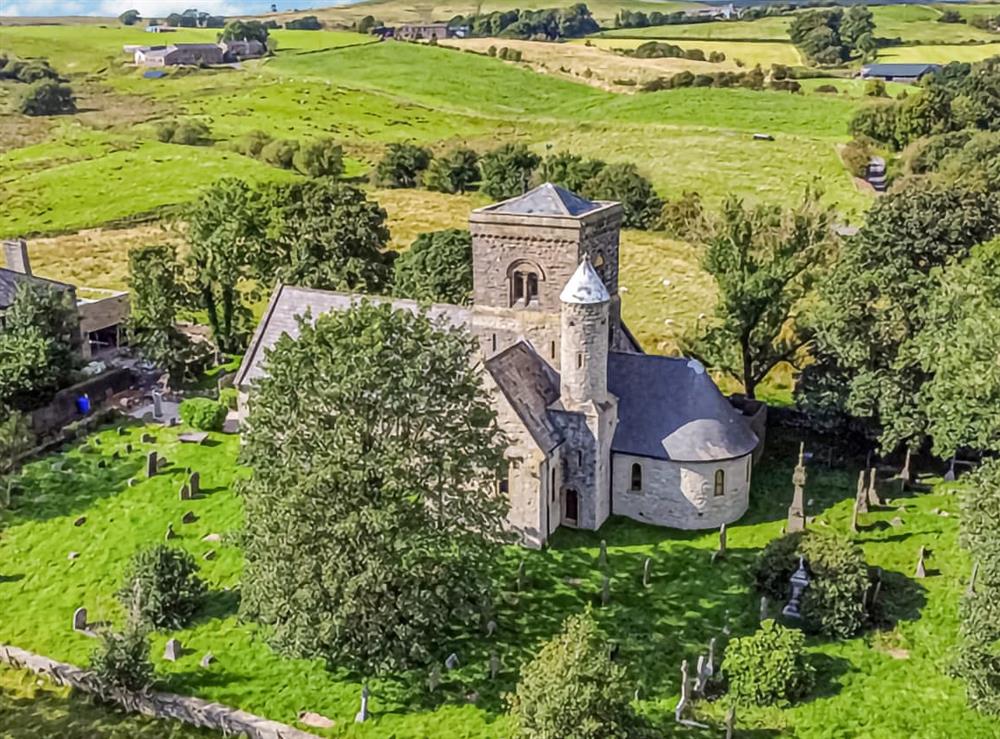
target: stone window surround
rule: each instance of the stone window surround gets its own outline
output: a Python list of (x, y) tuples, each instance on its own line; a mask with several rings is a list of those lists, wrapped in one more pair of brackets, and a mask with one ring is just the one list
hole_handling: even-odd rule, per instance
[(518, 258), (507, 267), (507, 280), (509, 300), (509, 308), (527, 308), (537, 306), (539, 302), (540, 283), (546, 280), (545, 273), (537, 263), (530, 259)]

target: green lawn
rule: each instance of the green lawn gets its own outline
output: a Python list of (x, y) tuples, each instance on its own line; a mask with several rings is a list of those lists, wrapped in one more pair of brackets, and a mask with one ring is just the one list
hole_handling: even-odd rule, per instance
[[(104, 430), (85, 452), (79, 446), (27, 466), (13, 509), (2, 514), (0, 599), (5, 603), (0, 640), (79, 664), (85, 663), (94, 641), (69, 630), (73, 609), (85, 604), (92, 620), (122, 621), (114, 595), (127, 557), (139, 546), (161, 541), (168, 521), (180, 532), (175, 544), (193, 552), (213, 590), (203, 613), (188, 629), (154, 635), (153, 658), (169, 689), (192, 692), (290, 723), (301, 709), (316, 710), (338, 721), (329, 735), (363, 737), (493, 737), (502, 735), (500, 694), (515, 685), (518, 664), (570, 614), (598, 598), (601, 574), (595, 564), (599, 538), (609, 541), (612, 605), (597, 612), (603, 625), (622, 646), (622, 659), (642, 692), (641, 710), (666, 724), (677, 697), (680, 659), (694, 659), (727, 624), (735, 636), (755, 628), (758, 600), (748, 587), (748, 568), (757, 551), (779, 532), (790, 493), (790, 470), (796, 439), (771, 438), (771, 453), (755, 474), (751, 512), (729, 531), (730, 557), (713, 567), (709, 561), (716, 534), (672, 531), (614, 519), (597, 534), (562, 530), (546, 552), (509, 551), (495, 642), (478, 635), (459, 635), (440, 646), (441, 656), (457, 650), (463, 667), (447, 674), (439, 693), (427, 695), (420, 671), (372, 682), (374, 722), (361, 726), (352, 724), (361, 677), (339, 670), (328, 672), (316, 661), (283, 659), (272, 653), (252, 626), (236, 621), (241, 555), (233, 534), (241, 525), (240, 500), (232, 492), (238, 439), (212, 434), (213, 446), (180, 445), (174, 429), (152, 429), (154, 444), (139, 444), (140, 427), (132, 427), (124, 437)], [(957, 545), (957, 502), (951, 489), (943, 485), (932, 494), (904, 497), (866, 519), (866, 529), (857, 537), (871, 562), (893, 573), (907, 595), (894, 603), (901, 619), (896, 628), (837, 643), (809, 641), (821, 678), (815, 695), (793, 708), (741, 710), (740, 727), (812, 737), (994, 737), (995, 724), (965, 709), (961, 684), (946, 675), (955, 648), (957, 603), (969, 567)], [(846, 532), (857, 469), (829, 471), (819, 465), (810, 468), (806, 495), (817, 526)], [(176, 498), (186, 466), (201, 471), (205, 497), (191, 502)], [(153, 447), (168, 458), (171, 466), (150, 481), (141, 476), (145, 451)], [(919, 583), (908, 581), (920, 544), (932, 550), (931, 577)], [(176, 664), (160, 660), (165, 640), (176, 635), (189, 650)], [(510, 592), (516, 560), (526, 556), (529, 585), (525, 593)], [(488, 653), (495, 648), (505, 667), (496, 684), (486, 678)], [(702, 719), (719, 722), (724, 707), (704, 704), (697, 708)], [(640, 587), (642, 560), (653, 558), (653, 587)], [(219, 661), (206, 671), (197, 667), (201, 655), (211, 649)], [(199, 518), (194, 524), (180, 524), (181, 515), (190, 508)], [(132, 442), (133, 452), (114, 462), (110, 457)], [(201, 541), (210, 532), (224, 535), (221, 543)], [(897, 530), (885, 523), (898, 515), (906, 526)], [(218, 553), (211, 562), (202, 557), (209, 549)]]

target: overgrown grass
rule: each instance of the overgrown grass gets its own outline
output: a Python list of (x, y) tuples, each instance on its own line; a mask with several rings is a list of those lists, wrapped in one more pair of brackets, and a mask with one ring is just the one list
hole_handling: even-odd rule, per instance
[[(93, 620), (121, 621), (122, 614), (113, 597), (129, 555), (139, 546), (162, 540), (168, 521), (181, 535), (173, 544), (194, 553), (213, 590), (203, 613), (187, 630), (154, 635), (153, 658), (168, 688), (222, 701), (290, 723), (301, 709), (314, 710), (337, 720), (332, 736), (491, 737), (503, 735), (500, 694), (514, 687), (518, 666), (570, 614), (599, 599), (598, 541), (608, 541), (613, 602), (597, 616), (621, 648), (621, 658), (641, 691), (640, 709), (669, 727), (678, 692), (680, 660), (692, 660), (727, 626), (735, 637), (756, 626), (757, 598), (749, 588), (749, 567), (757, 552), (778, 533), (790, 494), (790, 472), (797, 440), (774, 436), (767, 459), (755, 472), (751, 512), (729, 530), (729, 556), (714, 566), (709, 561), (716, 533), (680, 532), (614, 519), (598, 533), (561, 531), (545, 552), (509, 551), (506, 561), (496, 640), (469, 634), (440, 645), (441, 658), (453, 650), (461, 656), (462, 668), (447, 673), (439, 692), (427, 695), (421, 671), (372, 682), (374, 721), (364, 725), (352, 724), (362, 677), (342, 670), (327, 671), (316, 661), (282, 659), (270, 651), (254, 628), (235, 619), (242, 559), (235, 534), (241, 523), (240, 501), (231, 488), (242, 472), (235, 467), (238, 439), (212, 434), (212, 446), (180, 445), (174, 429), (151, 428), (155, 443), (140, 444), (141, 427), (132, 427), (124, 437), (104, 430), (86, 453), (79, 446), (27, 466), (12, 510), (2, 514), (0, 599), (5, 603), (0, 639), (61, 659), (84, 663), (94, 641), (70, 631), (72, 610), (85, 604)], [(898, 626), (839, 643), (809, 642), (822, 679), (812, 698), (789, 709), (741, 710), (740, 727), (803, 737), (856, 736), (993, 737), (995, 724), (965, 709), (961, 684), (946, 675), (956, 642), (957, 603), (969, 561), (957, 547), (954, 486), (939, 486), (933, 494), (895, 498), (887, 509), (869, 515), (857, 538), (870, 562), (890, 572), (902, 595), (893, 599)], [(847, 532), (856, 468), (835, 458), (837, 469), (811, 464), (806, 498), (817, 529)], [(177, 500), (186, 466), (200, 471), (205, 497), (194, 501)], [(171, 466), (149, 481), (141, 475), (145, 452), (154, 447), (168, 458)], [(931, 577), (918, 583), (909, 580), (920, 544), (931, 549)], [(188, 650), (175, 664), (160, 660), (165, 640), (176, 635)], [(505, 667), (496, 683), (486, 677), (489, 651), (497, 650)], [(524, 556), (529, 582), (525, 592), (513, 592), (514, 568)], [(697, 714), (714, 723), (721, 721), (723, 706), (700, 704)], [(643, 558), (653, 559), (653, 586), (640, 586)], [(210, 649), (219, 661), (207, 670), (197, 667), (201, 655)], [(132, 442), (134, 452), (114, 462), (110, 457)], [(194, 524), (179, 523), (189, 508), (199, 517)], [(202, 541), (207, 533), (222, 533), (222, 543)], [(900, 530), (886, 522), (897, 515), (906, 522)], [(824, 447), (810, 443), (819, 460), (825, 458)], [(218, 554), (211, 562), (202, 557), (211, 549)]]

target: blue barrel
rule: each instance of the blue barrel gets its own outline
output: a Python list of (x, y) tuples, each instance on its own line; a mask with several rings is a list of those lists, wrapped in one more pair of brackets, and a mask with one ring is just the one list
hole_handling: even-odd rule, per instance
[(84, 394), (85, 395), (78, 396), (76, 400), (76, 405), (79, 412), (83, 415), (88, 415), (91, 409), (91, 404), (88, 395)]

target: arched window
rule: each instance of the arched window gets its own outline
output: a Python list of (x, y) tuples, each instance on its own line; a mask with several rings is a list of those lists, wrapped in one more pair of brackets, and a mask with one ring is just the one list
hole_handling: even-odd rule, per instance
[(544, 275), (538, 265), (526, 260), (518, 260), (509, 266), (507, 272), (510, 294), (510, 307), (521, 305), (527, 306), (537, 301), (539, 297), (539, 283), (545, 279)]
[(642, 479), (642, 467), (640, 463), (633, 463), (631, 467), (630, 486), (631, 491), (637, 492), (641, 491), (643, 482)]
[(725, 474), (723, 470), (720, 469), (715, 472), (714, 479), (714, 496), (723, 496), (725, 491)]

